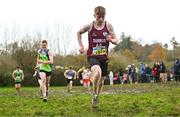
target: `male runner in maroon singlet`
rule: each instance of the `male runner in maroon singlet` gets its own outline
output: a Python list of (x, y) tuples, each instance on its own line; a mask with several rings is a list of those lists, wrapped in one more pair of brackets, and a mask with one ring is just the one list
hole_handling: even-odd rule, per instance
[(91, 72), (92, 72), (91, 76), (91, 80), (93, 85), (93, 92), (92, 105), (93, 107), (97, 107), (98, 101), (98, 97), (101, 91), (104, 81), (106, 74), (107, 76), (108, 57), (108, 52), (109, 42), (111, 42), (113, 44), (117, 44), (118, 42), (116, 35), (114, 32), (112, 25), (104, 20), (105, 18), (106, 12), (104, 7), (100, 6), (99, 6), (94, 9), (94, 13), (95, 21), (83, 27), (78, 31), (77, 35), (79, 46), (80, 50), (79, 48), (80, 53), (83, 53), (84, 51), (84, 47), (82, 43), (81, 35), (86, 32), (88, 32), (88, 48), (87, 53), (88, 63), (90, 64), (91, 68)]

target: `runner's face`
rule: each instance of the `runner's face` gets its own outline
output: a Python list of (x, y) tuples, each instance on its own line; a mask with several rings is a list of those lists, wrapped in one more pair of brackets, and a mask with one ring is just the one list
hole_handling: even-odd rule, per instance
[(95, 14), (96, 21), (99, 23), (103, 23), (105, 18), (105, 15), (99, 15)]
[(42, 49), (46, 49), (47, 47), (47, 43), (42, 43)]

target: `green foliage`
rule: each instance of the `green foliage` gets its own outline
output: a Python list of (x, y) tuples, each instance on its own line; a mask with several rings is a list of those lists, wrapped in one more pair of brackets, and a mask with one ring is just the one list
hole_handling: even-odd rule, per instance
[(138, 61), (133, 58), (129, 57), (130, 56), (125, 56), (120, 52), (114, 52), (110, 54), (109, 61), (109, 69), (110, 69), (117, 72), (120, 66), (123, 70), (124, 71), (126, 70), (124, 69), (128, 66), (126, 65), (133, 64), (134, 64), (138, 66)]
[(123, 32), (120, 38), (122, 40), (119, 44), (115, 46), (114, 50), (117, 51), (124, 51), (125, 49), (132, 50), (132, 40), (131, 42), (132, 38), (129, 36), (125, 36), (125, 35)]
[(1, 67), (0, 72), (0, 86), (6, 86), (12, 83), (13, 82), (12, 79), (11, 75), (14, 69), (17, 65), (16, 61), (11, 58), (11, 56), (5, 55), (0, 55), (0, 69)]
[(129, 54), (132, 53), (131, 56), (132, 54), (131, 58), (133, 55), (135, 60), (136, 59), (138, 61), (150, 62), (150, 60), (148, 56), (149, 56), (154, 47), (154, 44), (150, 45), (147, 44), (143, 46), (140, 42), (136, 41), (133, 41), (132, 37), (130, 36), (126, 36), (123, 32), (120, 38), (120, 40), (121, 40), (119, 44), (118, 44), (114, 47), (114, 51), (116, 52), (120, 51), (121, 53), (124, 52), (122, 53), (126, 52), (126, 56), (129, 52)]
[(66, 56), (59, 56), (55, 57), (55, 64), (58, 65), (67, 67), (71, 66), (75, 69), (77, 70), (78, 69), (82, 67), (83, 66), (87, 66), (87, 57), (84, 55), (68, 55)]

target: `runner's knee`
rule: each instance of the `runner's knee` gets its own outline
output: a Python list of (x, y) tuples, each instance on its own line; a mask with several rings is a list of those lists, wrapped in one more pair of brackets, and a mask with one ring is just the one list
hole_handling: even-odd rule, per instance
[(93, 65), (91, 68), (92, 73), (92, 77), (99, 78), (101, 77), (101, 69), (99, 65)]

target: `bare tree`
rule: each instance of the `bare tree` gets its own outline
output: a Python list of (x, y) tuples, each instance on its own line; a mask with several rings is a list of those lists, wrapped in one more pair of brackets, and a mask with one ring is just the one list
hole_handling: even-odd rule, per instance
[(66, 26), (68, 27), (63, 26), (64, 31), (63, 29), (64, 32), (62, 33), (63, 35), (62, 41), (64, 53), (65, 56), (70, 48), (70, 43), (72, 39), (72, 30), (71, 25)]
[(71, 25), (66, 26), (65, 24), (56, 24), (55, 27), (55, 38), (54, 42), (55, 40), (54, 44), (56, 44), (58, 51), (57, 51), (58, 53), (63, 55), (67, 55), (67, 53), (70, 48), (70, 43), (72, 39), (72, 29)]
[(175, 37), (173, 37), (170, 42), (172, 43), (173, 47), (173, 54), (174, 58), (173, 56), (174, 60), (176, 56), (175, 53), (176, 47), (178, 44), (176, 40), (175, 41)]
[(60, 26), (62, 25), (58, 24), (55, 26), (55, 34), (54, 45), (55, 43), (57, 47), (57, 51), (60, 55), (61, 54), (61, 50), (60, 45), (61, 44), (60, 39), (60, 34), (61, 36), (60, 29), (61, 31), (60, 27), (61, 28)]
[(17, 33), (17, 27), (16, 22), (14, 22), (12, 27), (11, 34), (11, 39), (14, 41), (16, 41), (18, 31)]
[(3, 32), (4, 36), (3, 35), (4, 39), (4, 43), (5, 49), (5, 54), (9, 53), (8, 52), (8, 46), (7, 48), (8, 44), (7, 46), (8, 43), (7, 43), (9, 39), (9, 33), (8, 35), (9, 31), (8, 33), (8, 27), (6, 25)]

